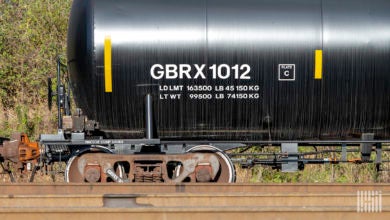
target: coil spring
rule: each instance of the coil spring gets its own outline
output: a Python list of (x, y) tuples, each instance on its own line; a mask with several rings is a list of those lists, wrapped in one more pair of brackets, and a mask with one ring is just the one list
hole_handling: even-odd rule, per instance
[(136, 174), (135, 175), (135, 179), (134, 177), (135, 182), (144, 182), (144, 179), (142, 175)]
[(163, 182), (162, 174), (153, 174), (153, 182)]
[(135, 183), (136, 182), (144, 182), (148, 183), (157, 182), (163, 182), (163, 179), (160, 167), (156, 168), (152, 171), (144, 171), (141, 167), (137, 167), (136, 170), (134, 178)]
[(135, 182), (141, 182), (150, 183), (163, 182), (162, 174), (152, 173), (145, 173), (141, 174), (135, 174)]
[(45, 153), (48, 158), (53, 161), (65, 161), (69, 159), (71, 155), (71, 150), (70, 152), (69, 146), (65, 145), (47, 145), (45, 151), (46, 151)]
[(145, 173), (147, 174), (144, 174), (143, 178), (144, 176), (144, 182), (153, 182), (153, 174), (149, 173)]
[(48, 146), (48, 147), (50, 151), (50, 152), (55, 153), (68, 153), (70, 151), (68, 146), (66, 145), (52, 145)]

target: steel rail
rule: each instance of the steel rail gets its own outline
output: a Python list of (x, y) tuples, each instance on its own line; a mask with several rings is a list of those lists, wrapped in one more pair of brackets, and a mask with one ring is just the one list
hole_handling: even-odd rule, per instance
[[(154, 219), (224, 219), (228, 220), (247, 219), (328, 219), (365, 219), (369, 217), (373, 219), (390, 219), (390, 184), (312, 184), (308, 185), (288, 184), (184, 184), (176, 185), (142, 184), (106, 184), (102, 185), (80, 184), (38, 184), (32, 185), (24, 184), (0, 185), (0, 219), (56, 219), (60, 220), (79, 219)], [(374, 191), (380, 194), (380, 207), (362, 212), (358, 207), (360, 200), (363, 205), (378, 198), (371, 198), (366, 201), (358, 197), (357, 191)]]
[(359, 191), (375, 190), (384, 193), (390, 193), (390, 184), (302, 184), (251, 184), (247, 183), (225, 184), (214, 183), (210, 184), (205, 183), (189, 184), (191, 183), (171, 184), (136, 183), (126, 184), (117, 184), (113, 183), (97, 184), (78, 183), (76, 184), (57, 183), (51, 184), (22, 184), (0, 184), (0, 195), (47, 195), (80, 194), (84, 195), (103, 194), (145, 194), (168, 193), (255, 193), (355, 193)]
[(337, 207), (328, 208), (320, 207), (316, 207), (304, 209), (298, 209), (295, 207), (268, 207), (264, 208), (252, 207), (248, 208), (244, 207), (238, 207), (218, 208), (212, 207), (210, 208), (140, 208), (128, 209), (124, 208), (120, 209), (110, 208), (68, 209), (39, 209), (33, 208), (21, 210), (19, 209), (10, 209), (0, 210), (0, 217), (7, 220), (16, 219), (27, 219), (31, 220), (54, 219), (58, 220), (81, 219), (87, 220), (108, 219), (131, 219), (154, 220), (161, 219), (178, 220), (189, 219), (193, 220), (218, 219), (230, 220), (277, 219), (294, 220), (298, 219), (305, 220), (313, 219), (320, 220), (343, 220), (347, 219), (360, 220), (374, 219), (379, 220), (388, 220), (390, 217), (390, 212), (372, 213), (357, 213), (355, 207), (347, 207), (343, 208)]

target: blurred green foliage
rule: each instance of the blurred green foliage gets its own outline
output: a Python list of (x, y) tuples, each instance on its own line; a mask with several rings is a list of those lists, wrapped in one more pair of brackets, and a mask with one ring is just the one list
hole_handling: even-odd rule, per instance
[(0, 0), (0, 105), (3, 115), (0, 119), (0, 135), (8, 136), (12, 129), (34, 134), (38, 123), (42, 123), (42, 106), (46, 105), (47, 87), (47, 77), (55, 76), (56, 67), (55, 60), (56, 56), (65, 53), (66, 39), (68, 19), (70, 11), (71, 0)]

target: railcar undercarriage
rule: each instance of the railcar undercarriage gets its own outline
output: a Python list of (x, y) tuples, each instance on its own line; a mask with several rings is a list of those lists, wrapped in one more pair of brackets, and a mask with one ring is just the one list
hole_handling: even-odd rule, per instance
[[(36, 142), (30, 142), (25, 134), (16, 134), (9, 140), (4, 140), (0, 148), (0, 163), (5, 174), (9, 175), (12, 182), (18, 182), (16, 176), (22, 173), (29, 173), (29, 182), (33, 182), (36, 171), (59, 162), (66, 162), (65, 175), (65, 182), (84, 182), (93, 183), (116, 182), (121, 183), (160, 182), (169, 183), (192, 182), (235, 182), (235, 165), (247, 168), (259, 165), (270, 166), (283, 172), (290, 172), (302, 170), (307, 164), (374, 163), (378, 172), (383, 170), (382, 165), (389, 162), (388, 153), (390, 149), (390, 142), (374, 140), (338, 141), (277, 141), (273, 142), (263, 141), (242, 143), (224, 142), (212, 142), (190, 141), (186, 142), (151, 140), (144, 139), (136, 140), (106, 140), (102, 139), (80, 140), (51, 140), (41, 141), (39, 148)], [(51, 138), (63, 136), (63, 134), (51, 135)]]

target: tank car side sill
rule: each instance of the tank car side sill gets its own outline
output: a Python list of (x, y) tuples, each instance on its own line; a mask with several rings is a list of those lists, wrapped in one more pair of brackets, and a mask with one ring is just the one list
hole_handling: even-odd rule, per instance
[(327, 146), (342, 145), (355, 146), (361, 144), (373, 144), (377, 143), (390, 144), (390, 140), (380, 140), (376, 139), (368, 140), (301, 140), (273, 140), (269, 141), (261, 140), (252, 140), (248, 141), (238, 140), (162, 140), (157, 138), (151, 139), (105, 139), (101, 138), (93, 139), (84, 139), (83, 133), (72, 133), (71, 138), (67, 139), (61, 131), (57, 134), (42, 134), (39, 141), (41, 144), (48, 145), (76, 145), (80, 146), (89, 145), (98, 145), (111, 146), (120, 144), (129, 145), (134, 145), (155, 146), (160, 145), (166, 147), (172, 145), (184, 145), (189, 146), (207, 144), (211, 144), (217, 146), (224, 146), (227, 148), (242, 147), (248, 145), (272, 145), (277, 146), (290, 143), (296, 143), (300, 146), (317, 146), (315, 145)]
[(179, 143), (198, 144), (196, 145), (208, 143), (221, 144), (232, 144), (237, 143), (249, 145), (259, 144), (260, 145), (279, 145), (287, 143), (297, 143), (301, 146), (310, 145), (308, 146), (319, 145), (325, 146), (328, 145), (339, 145), (343, 144), (352, 145), (357, 145), (363, 143), (390, 143), (390, 140), (382, 140), (378, 139), (368, 140), (361, 140), (357, 139), (351, 140), (335, 140), (331, 139), (333, 140), (273, 140), (269, 141), (263, 140), (233, 140), (225, 141), (221, 140), (213, 141), (214, 140), (209, 141), (205, 140), (203, 141), (193, 140), (187, 141), (183, 140), (177, 141), (167, 141), (163, 140), (162, 139), (161, 144), (177, 144)]

